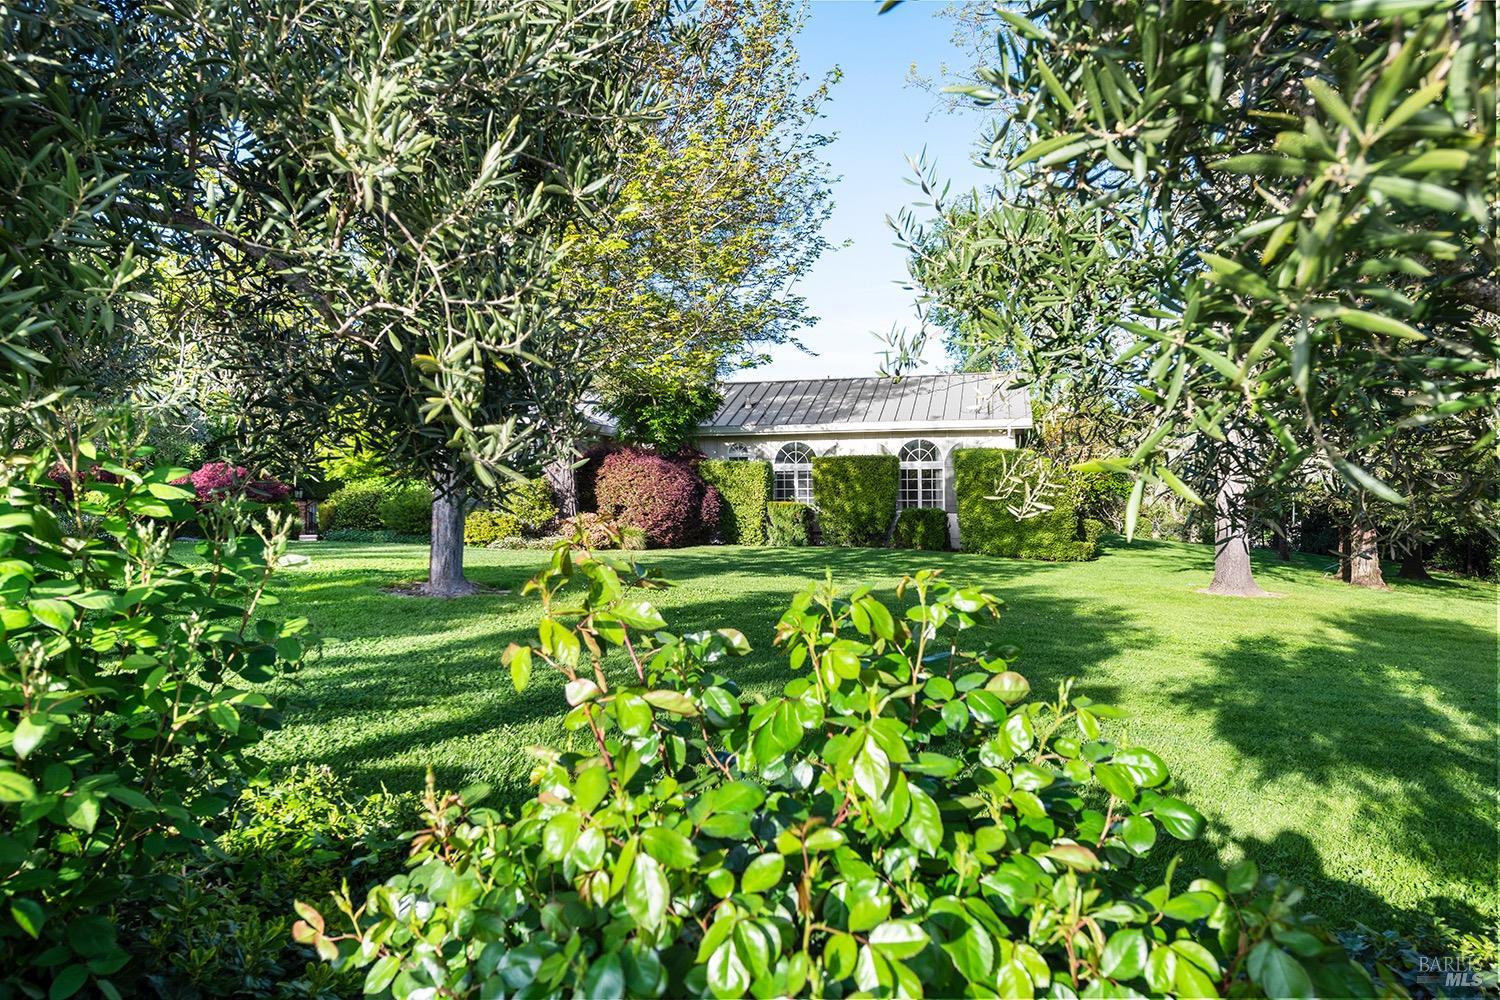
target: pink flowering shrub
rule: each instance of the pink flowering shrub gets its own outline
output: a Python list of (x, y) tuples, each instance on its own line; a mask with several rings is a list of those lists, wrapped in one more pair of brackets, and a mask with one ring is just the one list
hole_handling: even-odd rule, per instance
[(643, 450), (627, 448), (608, 454), (600, 464), (593, 484), (598, 513), (622, 525), (644, 531), (648, 544), (654, 547), (674, 547), (710, 540), (717, 526), (722, 506), (718, 492), (704, 483), (690, 463), (672, 460)]

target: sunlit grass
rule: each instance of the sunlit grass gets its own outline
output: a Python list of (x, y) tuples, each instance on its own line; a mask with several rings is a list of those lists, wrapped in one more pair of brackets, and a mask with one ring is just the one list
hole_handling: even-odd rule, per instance
[[(1116, 737), (1157, 749), (1211, 823), (1210, 843), (1190, 849), (1197, 865), (1251, 853), (1263, 866), (1308, 886), (1317, 911), (1340, 922), (1420, 927), (1427, 909), (1470, 923), (1496, 916), (1496, 591), (1494, 585), (1445, 579), (1378, 592), (1353, 590), (1327, 575), (1328, 559), (1257, 560), (1260, 582), (1283, 597), (1267, 600), (1216, 598), (1196, 592), (1211, 574), (1207, 547), (1164, 543), (1114, 544), (1097, 563), (1039, 564), (964, 555), (873, 550), (704, 548), (644, 554), (680, 585), (655, 598), (675, 629), (738, 626), (757, 648), (739, 667), (742, 683), (770, 692), (788, 676), (770, 643), (774, 622), (795, 590), (830, 567), (838, 581), (890, 587), (905, 570), (941, 565), (952, 578), (997, 590), (1009, 604), (998, 631), (1025, 651), (1019, 666), (1040, 694), (1075, 676), (1079, 690), (1129, 711)], [(422, 577), (427, 553), (420, 546), (317, 543), (297, 546), (312, 562), (279, 578), (280, 614), (306, 614), (325, 638), (321, 657), (281, 694), (287, 723), (264, 747), (272, 764), (325, 761), (369, 786), (417, 787), (430, 765), (448, 785), (487, 780), (511, 798), (524, 793), (531, 763), (526, 746), (564, 741), (561, 688), (542, 676), (518, 696), (499, 662), (501, 649), (533, 627), (537, 608), (518, 591), (546, 553), (469, 550), (470, 578), (507, 591), (448, 601), (385, 595), (380, 588)]]

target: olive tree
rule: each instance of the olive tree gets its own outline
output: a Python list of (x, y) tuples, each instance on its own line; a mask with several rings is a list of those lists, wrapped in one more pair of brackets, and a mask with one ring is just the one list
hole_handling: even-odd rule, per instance
[(224, 363), (240, 370), (249, 389), (244, 430), (252, 443), (307, 455), (332, 420), (354, 414), (397, 471), (425, 479), (434, 489), (428, 593), (447, 596), (470, 590), (462, 571), (462, 523), (468, 490), (508, 475), (510, 458), (536, 428), (537, 403), (523, 369), (537, 362), (538, 340), (558, 335), (555, 281), (566, 236), (600, 207), (620, 145), (647, 97), (639, 89), (640, 50), (661, 11), (655, 4), (537, 0), (505, 5), (418, 0), (365, 7), (274, 2), (245, 18), (233, 0), (180, 0), (142, 18), (139, 33), (183, 53), (158, 77), (152, 103), (167, 110), (142, 122), (161, 155), (161, 185), (137, 188), (132, 208), (195, 259), (203, 279), (234, 291), (220, 318)]
[[(994, 128), (988, 154), (1004, 171), (996, 212), (1020, 213), (1062, 241), (1078, 231), (1080, 215), (1097, 246), (1087, 265), (1122, 287), (1091, 324), (1037, 324), (1022, 357), (1045, 379), (1074, 378), (1084, 369), (1107, 369), (1149, 403), (1146, 420), (1122, 423), (1122, 457), (1112, 464), (1138, 476), (1126, 523), (1131, 526), (1146, 488), (1164, 485), (1196, 500), (1190, 469), (1214, 469), (1197, 483), (1214, 489), (1220, 553), (1214, 591), (1254, 593), (1246, 551), (1253, 493), (1310, 461), (1324, 462), (1350, 487), (1390, 504), (1406, 497), (1362, 462), (1402, 429), (1450, 422), (1496, 403), (1500, 281), (1494, 277), (1494, 96), (1493, 7), (1475, 2), (1360, 0), (1315, 4), (1147, 2), (1106, 4), (1047, 0), (999, 7), (992, 21), (995, 57), (955, 90), (1009, 113)], [(938, 260), (913, 269), (929, 294), (946, 295), (965, 283), (967, 301), (1011, 300), (1013, 313), (1029, 320), (1067, 309), (1055, 300), (1081, 261), (1049, 252), (1022, 259), (1001, 243), (965, 238), (939, 243)], [(975, 337), (1014, 339), (1016, 324), (979, 314)], [(966, 269), (963, 262), (985, 253), (999, 263)], [(1486, 430), (1470, 443), (1469, 454), (1494, 444)]]

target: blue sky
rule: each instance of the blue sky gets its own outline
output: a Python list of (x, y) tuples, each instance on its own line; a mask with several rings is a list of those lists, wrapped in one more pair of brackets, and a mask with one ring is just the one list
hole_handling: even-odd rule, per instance
[[(876, 375), (881, 346), (874, 333), (915, 323), (910, 294), (899, 287), (905, 276), (905, 259), (885, 221), (903, 205), (920, 199), (920, 191), (906, 182), (912, 174), (906, 160), (925, 149), (957, 191), (983, 182), (993, 174), (971, 164), (970, 152), (982, 123), (976, 112), (951, 113), (936, 95), (907, 84), (909, 68), (932, 77), (943, 64), (962, 60), (951, 41), (953, 21), (937, 16), (946, 4), (910, 1), (881, 16), (870, 0), (814, 0), (799, 45), (804, 71), (814, 79), (836, 64), (844, 73), (826, 109), (825, 129), (839, 136), (826, 150), (833, 174), (842, 178), (834, 184), (835, 208), (824, 234), (837, 246), (822, 258), (800, 287), (818, 321), (798, 336), (815, 357), (784, 346), (772, 351), (772, 364), (735, 375), (736, 380)], [(925, 371), (936, 371), (943, 362), (940, 349), (933, 344)]]

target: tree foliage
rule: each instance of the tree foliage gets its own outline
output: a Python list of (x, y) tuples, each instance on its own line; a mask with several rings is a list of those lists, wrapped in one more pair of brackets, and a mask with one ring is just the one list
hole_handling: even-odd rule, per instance
[(830, 139), (815, 128), (837, 70), (809, 88), (795, 44), (806, 11), (782, 0), (705, 0), (654, 39), (648, 80), (660, 97), (660, 110), (642, 139), (621, 156), (618, 196), (599, 225), (578, 228), (565, 265), (566, 295), (575, 323), (598, 356), (606, 382), (630, 393), (683, 383), (704, 384), (724, 369), (757, 363), (765, 346), (786, 342), (810, 317), (794, 286), (829, 245), (820, 230), (832, 207), (828, 169), (819, 152)]
[[(1321, 463), (1372, 497), (1399, 503), (1414, 484), (1371, 472), (1368, 457), (1406, 429), (1444, 425), (1458, 433), (1463, 415), (1496, 405), (1500, 283), (1494, 276), (1495, 114), (1494, 11), (1491, 5), (1447, 2), (1218, 3), (1158, 2), (1106, 4), (1048, 0), (1000, 10), (993, 21), (996, 59), (959, 90), (1011, 114), (995, 131), (988, 155), (1007, 170), (996, 205), (944, 207), (938, 233), (908, 225), (916, 281), (971, 319), (961, 337), (1020, 350), (1033, 373), (1053, 385), (1129, 387), (1148, 403), (1125, 428), (1121, 466), (1189, 495), (1196, 455), (1231, 450), (1272, 479), (1308, 462)], [(1482, 428), (1462, 442), (1454, 457), (1469, 464), (1494, 444), (1493, 432)], [(1075, 300), (1083, 273), (1099, 281)]]
[(712, 386), (675, 383), (616, 395), (609, 403), (610, 411), (617, 421), (617, 437), (628, 443), (650, 446), (665, 454), (673, 454), (692, 445), (697, 433), (698, 425), (712, 417), (722, 401), (722, 395)]

